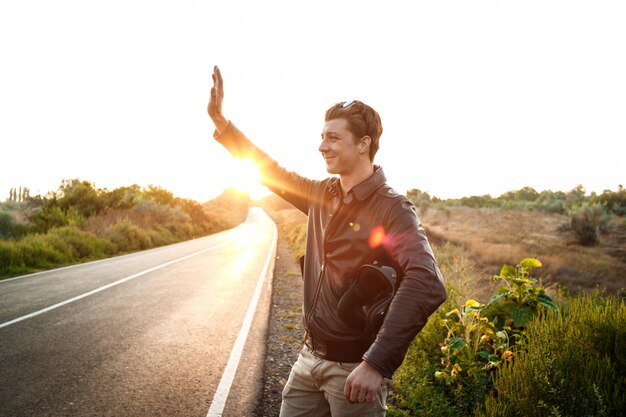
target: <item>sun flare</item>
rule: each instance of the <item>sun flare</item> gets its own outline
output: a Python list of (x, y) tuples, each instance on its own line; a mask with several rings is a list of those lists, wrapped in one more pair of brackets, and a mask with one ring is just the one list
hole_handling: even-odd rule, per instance
[(245, 159), (237, 159), (233, 160), (233, 166), (230, 171), (231, 181), (231, 185), (239, 191), (248, 193), (252, 199), (258, 199), (268, 195), (270, 191), (260, 183), (261, 179), (258, 166), (249, 158)]

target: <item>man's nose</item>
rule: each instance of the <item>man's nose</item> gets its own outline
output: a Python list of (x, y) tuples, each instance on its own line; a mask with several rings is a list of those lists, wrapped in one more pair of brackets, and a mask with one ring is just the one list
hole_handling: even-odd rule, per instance
[(329, 149), (328, 145), (326, 140), (322, 140), (318, 149), (321, 152), (327, 152)]

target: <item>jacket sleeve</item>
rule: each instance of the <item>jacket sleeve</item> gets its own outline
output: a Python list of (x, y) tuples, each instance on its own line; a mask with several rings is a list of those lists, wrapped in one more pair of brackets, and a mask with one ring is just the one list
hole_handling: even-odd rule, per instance
[(396, 265), (400, 266), (403, 277), (390, 306), (382, 326), (369, 350), (364, 354), (363, 359), (379, 370), (386, 378), (391, 378), (401, 364), (412, 341), (426, 323), (428, 318), (447, 298), (442, 276), (429, 243), (411, 202), (403, 198), (391, 213), (383, 245)]
[(242, 132), (237, 129), (231, 121), (221, 133), (214, 132), (213, 137), (229, 151), (234, 157), (242, 159), (249, 158), (258, 165), (260, 173), (262, 178), (261, 183), (266, 186), (273, 192), (287, 201), (306, 214), (308, 213), (311, 191), (314, 181), (305, 178), (280, 166), (263, 151), (251, 142)]

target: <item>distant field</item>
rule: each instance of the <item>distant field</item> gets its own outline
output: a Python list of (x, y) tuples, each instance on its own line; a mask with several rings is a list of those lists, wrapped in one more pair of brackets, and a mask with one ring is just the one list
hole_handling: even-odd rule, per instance
[(626, 287), (626, 218), (614, 217), (609, 224), (607, 232), (601, 235), (599, 246), (587, 247), (577, 244), (573, 232), (559, 231), (559, 226), (568, 221), (568, 216), (537, 211), (513, 210), (497, 208), (483, 208), (451, 207), (442, 209), (430, 209), (420, 217), (431, 239), (437, 243), (449, 242), (462, 246), (478, 267), (488, 275), (496, 274), (503, 264), (514, 264), (527, 256), (539, 259), (544, 264), (536, 273), (542, 279), (545, 286), (559, 286), (575, 292), (583, 290), (604, 289), (610, 292)]

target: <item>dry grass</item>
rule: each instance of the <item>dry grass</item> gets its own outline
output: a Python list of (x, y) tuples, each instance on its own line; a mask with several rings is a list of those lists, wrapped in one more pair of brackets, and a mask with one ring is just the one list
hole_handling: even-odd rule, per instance
[(307, 216), (298, 210), (289, 208), (291, 209), (269, 210), (269, 214), (279, 226), (281, 232), (289, 244), (291, 252), (296, 260), (305, 253), (306, 228)]
[(429, 234), (436, 241), (445, 241), (460, 245), (468, 251), (470, 257), (477, 262), (478, 268), (488, 275), (496, 274), (503, 264), (515, 264), (525, 257), (533, 257), (541, 260), (544, 266), (536, 272), (546, 286), (558, 286), (574, 292), (586, 290), (598, 289), (613, 292), (626, 286), (626, 224), (623, 219), (615, 218), (611, 221), (608, 233), (600, 237), (600, 244), (594, 247), (584, 247), (575, 243), (575, 238), (572, 233), (559, 231), (559, 226), (568, 220), (567, 216), (547, 213), (515, 210), (457, 207), (442, 209), (430, 209), (422, 220)]

